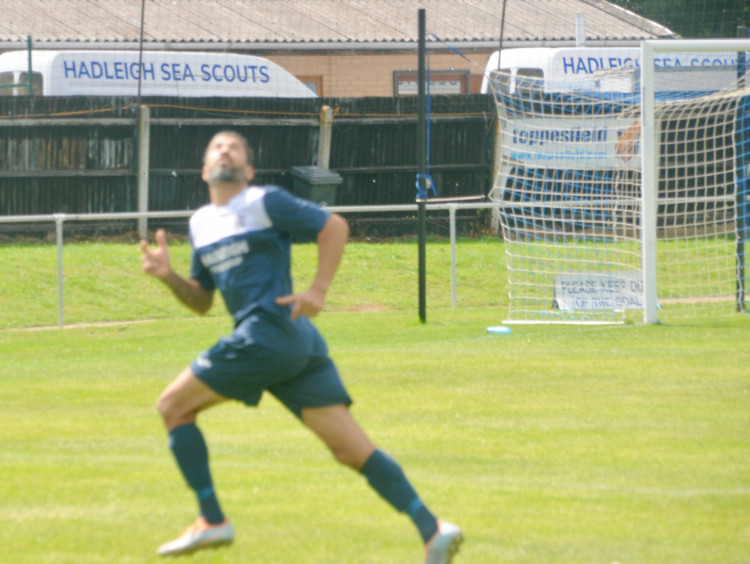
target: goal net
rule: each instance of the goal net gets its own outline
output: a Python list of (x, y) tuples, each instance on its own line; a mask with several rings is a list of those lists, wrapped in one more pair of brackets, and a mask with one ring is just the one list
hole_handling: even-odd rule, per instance
[[(509, 322), (544, 323), (611, 323), (640, 318), (648, 322), (743, 311), (746, 307), (745, 241), (749, 238), (750, 176), (750, 97), (744, 52), (695, 41), (681, 41), (678, 54), (656, 52), (656, 65), (624, 67), (563, 77), (517, 68), (502, 68), (488, 76), (497, 107), (499, 164), (490, 198), (498, 204), (496, 218), (504, 236), (510, 293)], [(741, 44), (750, 51), (750, 40)]]

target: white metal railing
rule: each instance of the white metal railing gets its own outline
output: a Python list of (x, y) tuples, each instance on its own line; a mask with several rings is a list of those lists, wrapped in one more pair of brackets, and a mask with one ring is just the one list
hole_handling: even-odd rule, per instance
[[(183, 211), (141, 212), (74, 214), (59, 213), (44, 215), (32, 215), (0, 216), (0, 224), (55, 222), (56, 236), (58, 276), (58, 327), (64, 328), (64, 297), (63, 274), (63, 229), (65, 221), (139, 220), (139, 226), (143, 226), (148, 219), (187, 218), (193, 214), (195, 210)], [(451, 262), (452, 307), (457, 307), (456, 249), (456, 212), (460, 209), (489, 209), (509, 206), (508, 202), (459, 203), (453, 202), (429, 203), (425, 205), (428, 211), (447, 210), (449, 215)], [(325, 208), (333, 212), (343, 213), (409, 212), (418, 212), (418, 204), (413, 204), (378, 206), (330, 206)]]

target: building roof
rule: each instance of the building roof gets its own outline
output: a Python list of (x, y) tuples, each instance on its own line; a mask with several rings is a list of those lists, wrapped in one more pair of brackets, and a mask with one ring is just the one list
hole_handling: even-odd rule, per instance
[[(144, 46), (151, 48), (250, 49), (311, 49), (412, 48), (417, 42), (417, 10), (424, 7), (429, 41), (437, 44), (439, 40), (467, 47), (487, 48), (498, 44), (502, 26), (504, 46), (535, 46), (576, 42), (576, 14), (584, 13), (587, 43), (597, 44), (637, 42), (643, 39), (675, 36), (666, 27), (602, 0), (418, 0), (145, 0), (143, 35)], [(30, 35), (36, 48), (131, 48), (140, 40), (141, 2), (134, 0), (4, 0), (0, 24), (0, 48), (22, 48)], [(503, 3), (506, 4), (504, 26), (503, 21)]]

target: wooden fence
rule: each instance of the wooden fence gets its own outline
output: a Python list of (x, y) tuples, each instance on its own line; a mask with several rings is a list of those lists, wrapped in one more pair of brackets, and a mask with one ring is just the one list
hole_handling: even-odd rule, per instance
[[(416, 98), (305, 99), (197, 99), (151, 98), (140, 101), (130, 98), (84, 98), (0, 97), (0, 216), (63, 213), (104, 213), (139, 211), (139, 118), (142, 105), (149, 106), (149, 160), (147, 169), (148, 211), (193, 209), (207, 201), (205, 185), (200, 179), (201, 157), (207, 141), (219, 129), (234, 129), (246, 135), (256, 155), (257, 182), (292, 188), (291, 167), (317, 164), (321, 109), (325, 104), (333, 108), (329, 167), (344, 179), (338, 190), (336, 205), (385, 205), (411, 203), (415, 200), (417, 111)], [(494, 107), (489, 95), (433, 96), (429, 118), (429, 170), (441, 199), (486, 195), (491, 188), (494, 145)]]

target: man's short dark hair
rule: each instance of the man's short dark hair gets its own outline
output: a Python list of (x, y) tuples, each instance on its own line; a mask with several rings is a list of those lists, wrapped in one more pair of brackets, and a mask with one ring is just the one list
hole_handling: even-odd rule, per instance
[[(243, 135), (236, 131), (232, 130), (223, 130), (214, 134), (211, 139), (207, 145), (207, 148), (215, 138), (219, 136), (232, 136), (240, 140), (245, 150), (247, 157), (247, 163), (250, 165), (254, 165), (254, 153), (249, 144), (247, 140)], [(205, 151), (204, 153), (204, 162), (205, 160)]]

